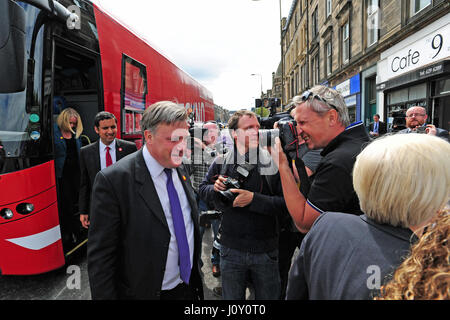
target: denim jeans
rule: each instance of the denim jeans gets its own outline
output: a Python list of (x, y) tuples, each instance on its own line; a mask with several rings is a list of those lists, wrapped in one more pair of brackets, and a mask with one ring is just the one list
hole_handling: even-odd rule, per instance
[(220, 257), (221, 256), (220, 264), (222, 280), (222, 296), (224, 300), (245, 300), (245, 293), (247, 285), (247, 280), (249, 280), (254, 288), (256, 300), (275, 300), (279, 299), (280, 293), (280, 278), (278, 264), (278, 249), (267, 253), (253, 253), (245, 252), (229, 248), (221, 245)]
[[(220, 256), (217, 249), (215, 251), (214, 247), (211, 253), (211, 261), (212, 265), (219, 265), (220, 263)], [(214, 239), (216, 239), (218, 232), (220, 224), (220, 220), (216, 219), (211, 221), (211, 224), (214, 236)], [(208, 209), (206, 204), (197, 194), (197, 204), (199, 211), (199, 215), (201, 211), (207, 211)], [(205, 227), (201, 226), (199, 227), (200, 231), (200, 236), (202, 240), (205, 231)], [(203, 261), (200, 262), (201, 266), (203, 266)]]

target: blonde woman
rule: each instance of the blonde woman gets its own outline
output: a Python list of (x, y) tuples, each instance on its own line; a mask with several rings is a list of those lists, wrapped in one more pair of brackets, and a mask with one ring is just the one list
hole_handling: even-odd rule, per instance
[(79, 138), (83, 130), (81, 118), (77, 111), (71, 108), (66, 108), (60, 113), (54, 126), (55, 172), (58, 184), (58, 198), (60, 222), (64, 251), (70, 249), (72, 242), (75, 242), (76, 227), (80, 223), (73, 219), (77, 213), (78, 193), (80, 182), (80, 177), (79, 154), (81, 146), (81, 142)]
[(357, 157), (353, 171), (353, 184), (364, 215), (358, 216), (335, 212), (326, 212), (317, 219), (302, 243), (298, 257), (291, 267), (287, 292), (287, 299), (370, 299), (377, 295), (381, 286), (409, 254), (411, 246), (422, 234), (424, 229), (445, 206), (449, 200), (450, 190), (450, 144), (442, 139), (431, 135), (397, 134), (376, 139), (365, 148)]

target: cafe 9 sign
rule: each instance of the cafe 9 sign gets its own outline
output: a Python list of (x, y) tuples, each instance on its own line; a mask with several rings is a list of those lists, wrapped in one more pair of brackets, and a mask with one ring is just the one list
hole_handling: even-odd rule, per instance
[(389, 78), (395, 77), (404, 73), (426, 65), (450, 56), (450, 24), (448, 24), (438, 30), (412, 43), (388, 57), (388, 68)]

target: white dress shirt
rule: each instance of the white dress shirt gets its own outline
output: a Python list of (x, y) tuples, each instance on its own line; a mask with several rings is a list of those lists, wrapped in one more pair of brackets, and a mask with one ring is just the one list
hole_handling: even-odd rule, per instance
[[(150, 173), (162, 207), (164, 212), (171, 236), (163, 281), (161, 290), (169, 290), (174, 288), (182, 282), (180, 276), (178, 247), (172, 218), (169, 198), (166, 185), (167, 183), (167, 177), (164, 171), (164, 167), (159, 164), (148, 151), (146, 144), (143, 148), (143, 156), (147, 167)], [(194, 227), (191, 215), (191, 209), (186, 195), (181, 182), (178, 176), (176, 169), (172, 169), (172, 179), (179, 198), (181, 208), (183, 215), (189, 247), (191, 266), (193, 266), (194, 236)]]
[(116, 142), (114, 138), (114, 141), (108, 146), (104, 144), (103, 144), (101, 140), (99, 140), (99, 147), (100, 159), (101, 169), (102, 171), (105, 167), (106, 169), (106, 147), (110, 147), (110, 149), (109, 151), (112, 159), (112, 163), (113, 165), (116, 161)]

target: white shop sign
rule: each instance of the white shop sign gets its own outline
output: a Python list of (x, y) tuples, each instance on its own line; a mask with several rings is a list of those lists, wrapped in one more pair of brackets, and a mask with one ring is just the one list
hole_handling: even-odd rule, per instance
[(343, 82), (337, 85), (336, 85), (335, 89), (344, 97), (350, 95), (350, 79), (348, 79)]
[(425, 36), (390, 55), (387, 58), (387, 63), (385, 72), (388, 79), (395, 77), (434, 62), (450, 56), (450, 24), (446, 24), (437, 30), (428, 34)]

